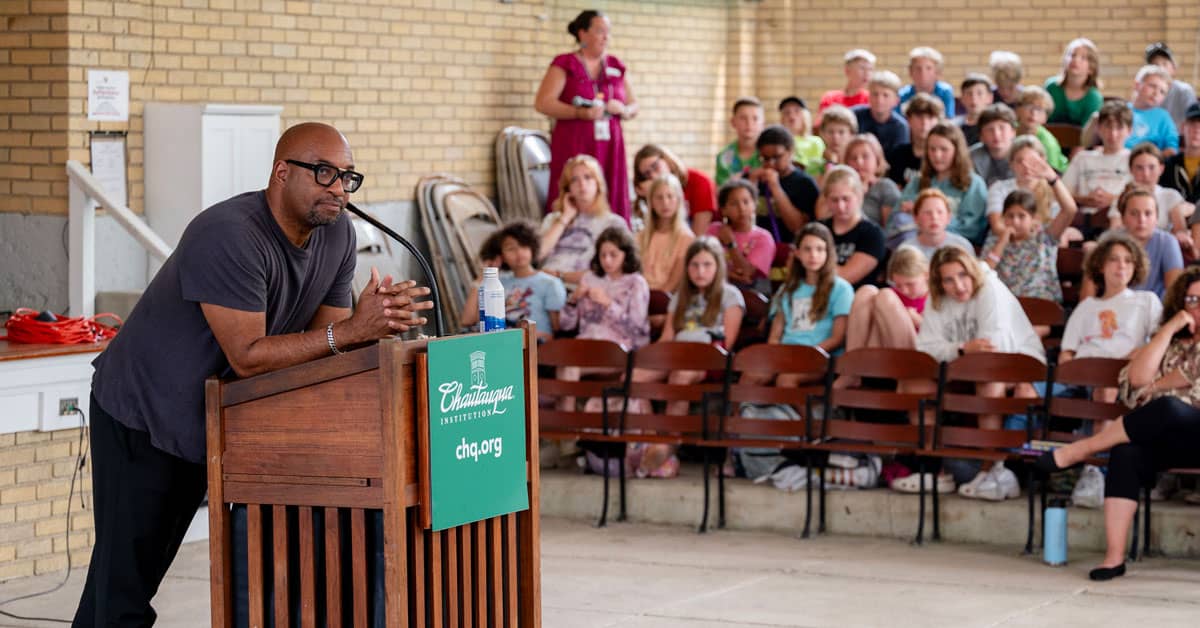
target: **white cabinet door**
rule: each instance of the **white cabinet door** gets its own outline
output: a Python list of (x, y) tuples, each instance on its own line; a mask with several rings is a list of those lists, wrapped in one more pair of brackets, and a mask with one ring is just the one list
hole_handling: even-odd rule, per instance
[(216, 203), (241, 193), (265, 188), (269, 178), (275, 143), (279, 135), (279, 120), (277, 116), (209, 114), (205, 113), (202, 124), (202, 164), (203, 178), (201, 207), (206, 208)]

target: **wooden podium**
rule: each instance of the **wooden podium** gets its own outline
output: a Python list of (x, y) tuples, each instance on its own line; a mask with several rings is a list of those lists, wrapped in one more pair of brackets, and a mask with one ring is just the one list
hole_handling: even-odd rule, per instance
[(525, 327), (524, 344), (528, 510), (434, 532), (423, 527), (421, 495), (428, 494), (427, 456), (423, 454), (422, 424), (426, 366), (426, 342), (385, 339), (372, 346), (236, 382), (210, 379), (206, 384), (212, 626), (234, 626), (234, 619), (232, 505), (246, 505), (246, 573), (250, 626), (266, 626), (274, 618), (274, 626), (368, 626), (375, 588), (368, 585), (369, 523), (382, 510), (384, 616), (387, 626), (539, 627), (541, 615), (536, 341), (531, 327)]

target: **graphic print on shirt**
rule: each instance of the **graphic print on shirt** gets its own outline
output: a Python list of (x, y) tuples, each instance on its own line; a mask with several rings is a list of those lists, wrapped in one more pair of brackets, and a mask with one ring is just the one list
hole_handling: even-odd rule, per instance
[(1116, 312), (1110, 309), (1099, 311), (1098, 318), (1100, 323), (1101, 337), (1105, 339), (1112, 339), (1119, 330), (1119, 326)]
[(533, 293), (532, 287), (514, 287), (506, 296), (506, 319), (510, 324), (519, 322), (527, 318), (530, 312), (529, 298)]
[(791, 320), (788, 322), (789, 330), (793, 332), (805, 332), (814, 330), (817, 324), (811, 320), (810, 314), (812, 298), (809, 296), (802, 297), (796, 296), (792, 298), (792, 312)]
[(950, 336), (949, 340), (954, 343), (963, 343), (978, 337), (978, 322), (974, 317), (964, 316), (959, 318), (951, 320), (949, 327)]

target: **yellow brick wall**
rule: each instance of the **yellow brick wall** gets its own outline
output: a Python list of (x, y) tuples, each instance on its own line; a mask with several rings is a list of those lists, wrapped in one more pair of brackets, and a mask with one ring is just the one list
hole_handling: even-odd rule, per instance
[(43, 213), (65, 212), (67, 192), (61, 163), (66, 159), (67, 100), (65, 77), (67, 58), (66, 0), (13, 0), (0, 3), (0, 211)]
[[(79, 429), (70, 429), (46, 433), (32, 432), (0, 435), (0, 582), (13, 578), (60, 571), (67, 566), (67, 529), (70, 525), (71, 560), (74, 566), (85, 565), (90, 557), (90, 546), (94, 542), (90, 474), (77, 477), (74, 497), (68, 501), (71, 478), (79, 451)], [(81, 498), (88, 505), (87, 513), (81, 509)]]
[[(364, 2), (253, 0), (5, 0), (0, 13), (0, 211), (65, 213), (66, 193), (62, 162), (69, 157), (86, 162), (88, 130), (129, 130), (131, 206), (142, 210), (142, 105), (148, 101), (196, 101), (282, 104), (285, 125), (316, 118), (344, 128), (356, 149), (356, 159), (371, 179), (358, 198), (365, 202), (408, 200), (417, 176), (436, 170), (454, 171), (491, 194), (494, 169), (492, 145), (496, 131), (509, 124), (548, 129), (549, 123), (531, 109), (532, 96), (551, 57), (572, 47), (564, 25), (586, 2), (461, 0), (450, 4), (424, 0), (368, 0)], [(769, 104), (768, 121), (774, 121), (773, 103), (793, 92), (813, 101), (825, 90), (842, 86), (841, 55), (849, 47), (864, 46), (879, 54), (881, 64), (906, 78), (907, 51), (917, 44), (932, 44), (947, 56), (946, 80), (956, 85), (966, 71), (984, 70), (991, 48), (1012, 49), (1025, 58), (1031, 83), (1056, 73), (1063, 43), (1084, 34), (1099, 42), (1107, 94), (1126, 95), (1146, 41), (1166, 38), (1176, 50), (1185, 80), (1193, 74), (1195, 36), (1194, 9), (1187, 0), (1156, 0), (1136, 8), (1124, 0), (999, 0), (984, 7), (968, 0), (772, 0), (756, 3), (726, 0), (677, 0), (660, 2), (602, 2), (614, 25), (612, 51), (628, 63), (632, 87), (643, 103), (643, 115), (626, 127), (630, 153), (647, 140), (675, 146), (689, 164), (710, 170), (713, 153), (729, 139), (727, 104), (741, 94), (756, 94)], [(133, 114), (128, 124), (97, 123), (86, 120), (86, 72), (89, 67), (130, 71)]]

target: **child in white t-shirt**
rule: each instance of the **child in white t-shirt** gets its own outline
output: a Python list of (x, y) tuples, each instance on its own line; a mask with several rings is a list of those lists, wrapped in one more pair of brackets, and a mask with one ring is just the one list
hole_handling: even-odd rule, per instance
[(1106, 212), (1115, 205), (1116, 200), (1130, 179), (1129, 166), (1129, 151), (1123, 146), (1131, 131), (1132, 114), (1129, 108), (1119, 101), (1103, 104), (1098, 114), (1097, 126), (1102, 144), (1101, 148), (1081, 152), (1073, 158), (1063, 176), (1063, 180), (1072, 194), (1081, 211), (1086, 214), (1102, 211)]

